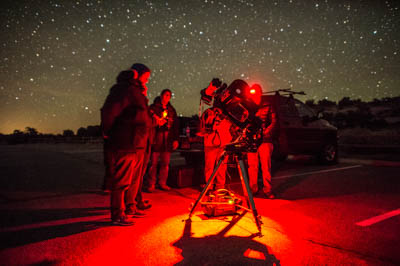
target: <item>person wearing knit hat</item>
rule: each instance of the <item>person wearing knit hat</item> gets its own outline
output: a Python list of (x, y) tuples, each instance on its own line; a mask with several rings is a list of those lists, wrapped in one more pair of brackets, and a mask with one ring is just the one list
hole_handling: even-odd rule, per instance
[(148, 72), (150, 73), (151, 72), (149, 68), (146, 65), (138, 63), (136, 63), (132, 65), (131, 68), (132, 69), (137, 71), (139, 77), (145, 73)]
[(111, 168), (111, 196), (110, 205), (112, 222), (116, 225), (133, 225), (133, 218), (144, 216), (144, 213), (137, 206), (137, 195), (141, 185), (142, 179), (142, 175), (146, 153), (150, 142), (150, 136), (152, 129), (155, 125), (155, 120), (151, 117), (146, 96), (147, 91), (146, 84), (150, 77), (150, 69), (146, 66), (142, 64), (134, 64), (130, 70), (123, 71), (118, 75), (116, 84), (111, 88), (109, 93), (101, 110), (101, 125), (103, 137), (107, 142), (107, 148), (112, 153)]

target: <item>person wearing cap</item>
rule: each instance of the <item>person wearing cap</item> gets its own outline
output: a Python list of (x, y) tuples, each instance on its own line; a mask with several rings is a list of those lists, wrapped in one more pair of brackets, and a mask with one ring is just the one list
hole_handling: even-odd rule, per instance
[(137, 198), (143, 176), (142, 176), (146, 151), (149, 145), (151, 131), (154, 126), (155, 121), (150, 114), (148, 105), (146, 84), (150, 77), (150, 69), (146, 66), (142, 64), (134, 64), (130, 69), (119, 73), (116, 84), (111, 89), (101, 109), (101, 125), (103, 137), (107, 142), (107, 148), (112, 152), (111, 169), (111, 185), (110, 200), (111, 218), (114, 225), (133, 225), (133, 217), (139, 217), (144, 216), (144, 212), (137, 208)]
[(251, 89), (255, 90), (255, 94), (260, 97), (254, 97), (256, 104), (260, 106), (256, 115), (260, 118), (262, 122), (260, 130), (261, 132), (262, 142), (255, 153), (247, 153), (249, 181), (249, 184), (253, 194), (257, 194), (259, 192), (258, 183), (259, 162), (261, 165), (263, 186), (262, 190), (263, 196), (269, 199), (275, 198), (271, 186), (271, 157), (273, 149), (273, 142), (276, 132), (277, 123), (276, 116), (273, 106), (268, 103), (261, 103), (261, 99), (262, 89), (260, 85), (256, 84), (251, 87)]
[(168, 175), (171, 152), (178, 148), (179, 142), (178, 143), (179, 135), (179, 125), (176, 111), (170, 102), (172, 94), (171, 89), (164, 89), (159, 96), (155, 98), (153, 103), (150, 107), (152, 114), (160, 121), (164, 120), (166, 122), (157, 126), (156, 125), (154, 137), (152, 144), (151, 163), (149, 171), (147, 192), (151, 193), (155, 190), (155, 186), (158, 178), (158, 185), (159, 189), (166, 191), (170, 190), (170, 188), (167, 184)]

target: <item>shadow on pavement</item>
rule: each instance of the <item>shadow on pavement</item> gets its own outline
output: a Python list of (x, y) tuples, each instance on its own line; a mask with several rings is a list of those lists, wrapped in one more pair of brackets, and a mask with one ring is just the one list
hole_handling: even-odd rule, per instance
[[(280, 265), (280, 261), (272, 254), (269, 254), (268, 247), (261, 243), (254, 240), (254, 238), (259, 234), (253, 234), (247, 237), (237, 236), (224, 236), (245, 214), (247, 212), (243, 212), (242, 214), (232, 220), (222, 231), (215, 235), (212, 235), (199, 238), (192, 237), (191, 228), (191, 219), (186, 220), (183, 234), (181, 238), (172, 245), (182, 250), (181, 254), (184, 259), (175, 265)], [(248, 256), (252, 252), (259, 256), (254, 257)]]
[[(63, 237), (88, 231), (97, 229), (101, 227), (110, 225), (110, 221), (99, 218), (98, 220), (84, 221), (87, 217), (103, 215), (107, 213), (108, 208), (100, 207), (96, 208), (64, 209), (50, 209), (30, 210), (26, 209), (20, 210), (3, 210), (2, 213), (0, 236), (1, 241), (0, 246), (0, 250), (38, 242), (51, 239), (58, 237)], [(81, 221), (68, 221), (75, 218), (82, 218)], [(40, 223), (54, 223), (49, 225), (47, 224), (40, 226)], [(34, 225), (39, 224), (39, 226)]]
[(54, 260), (45, 260), (37, 263), (31, 264), (29, 265), (31, 266), (45, 266), (60, 265), (61, 263), (60, 261)]

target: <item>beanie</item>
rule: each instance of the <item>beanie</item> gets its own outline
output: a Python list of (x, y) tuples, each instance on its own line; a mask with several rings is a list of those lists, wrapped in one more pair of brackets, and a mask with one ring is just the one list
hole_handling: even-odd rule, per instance
[(136, 63), (132, 65), (131, 69), (136, 70), (138, 73), (139, 78), (142, 74), (143, 74), (147, 72), (151, 72), (149, 68), (143, 64), (137, 63)]

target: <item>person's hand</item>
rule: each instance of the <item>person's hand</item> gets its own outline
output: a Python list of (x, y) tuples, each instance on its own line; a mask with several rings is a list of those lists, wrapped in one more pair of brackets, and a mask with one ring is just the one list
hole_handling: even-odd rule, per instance
[(214, 93), (218, 88), (213, 85), (211, 81), (209, 85), (206, 89), (205, 92), (206, 95), (211, 96), (214, 94)]
[(161, 117), (160, 117), (154, 113), (153, 112), (153, 116), (156, 121), (158, 127), (159, 126), (163, 126), (167, 121), (167, 120)]
[(179, 144), (179, 142), (175, 140), (174, 142), (173, 140), (172, 146), (173, 150), (176, 150), (178, 148)]
[(158, 119), (157, 122), (158, 126), (162, 126), (167, 123), (167, 120), (162, 118)]
[(268, 110), (268, 108), (267, 107), (263, 107), (261, 108), (257, 111), (256, 116), (262, 119), (263, 119), (267, 116)]

